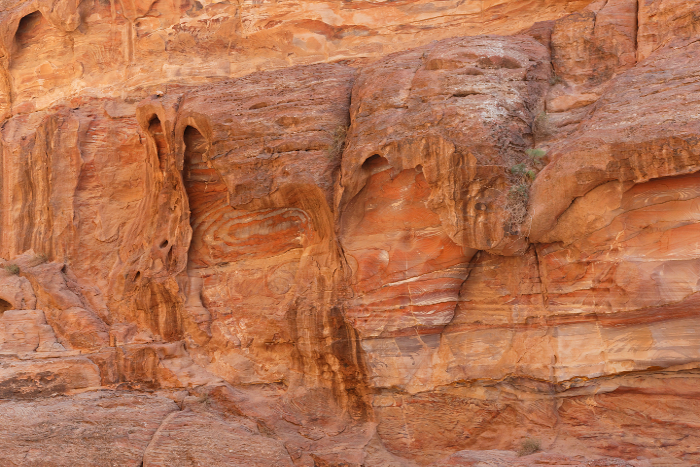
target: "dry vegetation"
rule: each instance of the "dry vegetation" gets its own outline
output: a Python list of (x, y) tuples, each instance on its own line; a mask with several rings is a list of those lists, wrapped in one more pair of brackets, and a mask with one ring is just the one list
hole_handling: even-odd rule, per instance
[(546, 152), (541, 149), (528, 149), (526, 153), (528, 157), (527, 161), (512, 165), (509, 169), (508, 177), (510, 183), (510, 187), (504, 208), (508, 217), (509, 230), (512, 232), (526, 220), (530, 187), (537, 174), (545, 165), (544, 157), (546, 156)]
[(518, 456), (520, 457), (529, 455), (541, 451), (541, 444), (540, 440), (528, 438), (521, 442), (520, 448), (518, 450)]
[(4, 264), (4, 269), (9, 273), (15, 275), (19, 275), (20, 271), (20, 269), (18, 265), (14, 264), (6, 264), (5, 266)]

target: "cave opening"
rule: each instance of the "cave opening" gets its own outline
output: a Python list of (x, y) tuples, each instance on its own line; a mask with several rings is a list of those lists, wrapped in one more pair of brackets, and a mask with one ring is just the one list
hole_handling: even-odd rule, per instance
[(13, 306), (7, 301), (3, 299), (0, 299), (0, 317), (5, 311), (13, 309)]
[(160, 170), (164, 172), (166, 164), (167, 145), (162, 123), (158, 117), (154, 115), (149, 122), (149, 126), (148, 130), (154, 141), (156, 146), (156, 149)]
[(20, 20), (15, 36), (15, 44), (19, 50), (27, 44), (33, 43), (37, 38), (40, 32), (40, 25), (43, 19), (42, 15), (38, 10), (25, 16)]
[(363, 169), (370, 169), (374, 166), (383, 163), (381, 162), (386, 162), (386, 159), (377, 154), (374, 154), (366, 159), (363, 163), (362, 166)]
[(390, 165), (387, 159), (377, 154), (374, 154), (365, 160), (362, 165), (362, 169), (372, 174), (383, 171), (390, 167)]

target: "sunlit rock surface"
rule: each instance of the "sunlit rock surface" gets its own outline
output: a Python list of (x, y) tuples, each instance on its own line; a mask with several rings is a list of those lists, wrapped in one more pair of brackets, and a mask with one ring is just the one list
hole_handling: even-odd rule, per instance
[(17, 466), (523, 466), (546, 465), (645, 467), (700, 464), (700, 172), (699, 3), (673, 0), (609, 0), (377, 1), (107, 2), (39, 0), (0, 4), (0, 381), (0, 465)]

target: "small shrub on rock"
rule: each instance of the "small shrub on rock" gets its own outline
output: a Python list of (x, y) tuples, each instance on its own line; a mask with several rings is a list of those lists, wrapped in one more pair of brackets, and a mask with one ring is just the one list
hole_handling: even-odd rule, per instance
[(19, 275), (20, 271), (20, 269), (18, 265), (14, 264), (5, 264), (4, 269), (9, 273), (15, 275)]
[(539, 149), (528, 149), (526, 152), (530, 159), (533, 165), (538, 168), (542, 168), (545, 164), (544, 159), (546, 155), (546, 151)]
[(518, 456), (521, 457), (529, 455), (541, 451), (541, 444), (540, 440), (528, 438), (523, 440), (518, 451)]
[(508, 175), (510, 186), (504, 208), (508, 217), (506, 228), (507, 232), (516, 233), (516, 228), (524, 222), (527, 216), (527, 209), (529, 201), (529, 196), (530, 186), (534, 180), (538, 172), (544, 167), (546, 152), (541, 149), (528, 149), (525, 153), (529, 156), (527, 161), (515, 164), (510, 167)]
[(329, 148), (329, 155), (331, 158), (340, 157), (344, 149), (346, 141), (347, 135), (347, 127), (343, 126), (338, 126), (332, 134), (332, 140), (331, 144)]

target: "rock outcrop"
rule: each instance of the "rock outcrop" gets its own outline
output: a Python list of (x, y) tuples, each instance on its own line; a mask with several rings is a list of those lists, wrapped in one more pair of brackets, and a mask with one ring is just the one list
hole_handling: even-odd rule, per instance
[(187, 465), (364, 466), (697, 465), (700, 461), (700, 318), (697, 311), (700, 276), (700, 122), (699, 3), (670, 0), (544, 0), (344, 2), (113, 2), (22, 0), (0, 6), (0, 374), (0, 466), (183, 466)]

